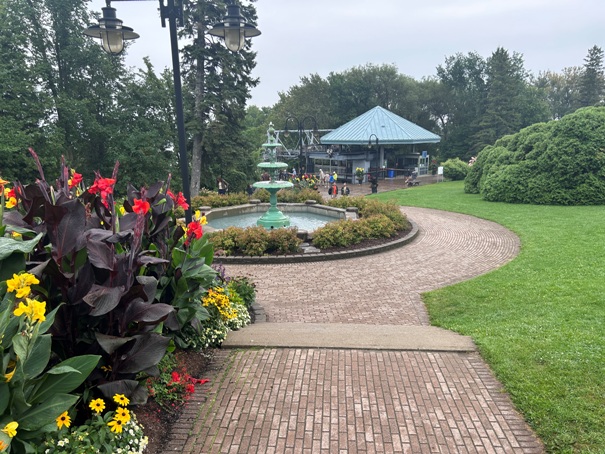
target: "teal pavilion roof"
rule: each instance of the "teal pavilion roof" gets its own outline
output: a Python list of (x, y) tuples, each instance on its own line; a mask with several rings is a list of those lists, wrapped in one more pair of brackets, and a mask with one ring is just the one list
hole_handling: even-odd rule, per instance
[(374, 142), (378, 137), (378, 144), (409, 144), (432, 143), (440, 142), (440, 136), (433, 133), (379, 106), (377, 106), (320, 138), (322, 144), (363, 145), (367, 145), (370, 140)]

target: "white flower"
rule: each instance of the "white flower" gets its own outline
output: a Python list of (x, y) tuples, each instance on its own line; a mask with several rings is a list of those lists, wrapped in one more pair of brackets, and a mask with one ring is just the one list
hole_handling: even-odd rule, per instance
[(58, 441), (57, 445), (60, 447), (63, 447), (64, 445), (64, 444), (63, 440), (59, 440), (61, 441)]

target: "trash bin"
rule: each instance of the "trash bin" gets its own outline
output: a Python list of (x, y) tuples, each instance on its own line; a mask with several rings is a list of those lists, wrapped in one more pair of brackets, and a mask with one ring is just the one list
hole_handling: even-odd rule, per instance
[(391, 169), (387, 171), (387, 177), (390, 178), (395, 178), (395, 170), (391, 170)]

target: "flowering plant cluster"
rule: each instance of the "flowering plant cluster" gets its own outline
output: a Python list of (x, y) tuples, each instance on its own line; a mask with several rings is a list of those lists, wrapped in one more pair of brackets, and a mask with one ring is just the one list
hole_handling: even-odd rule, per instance
[[(99, 361), (99, 356), (91, 355), (74, 357), (57, 364), (49, 369), (48, 365), (51, 355), (51, 335), (46, 333), (54, 321), (57, 309), (47, 314), (45, 301), (40, 301), (33, 291), (40, 283), (39, 279), (31, 273), (18, 273), (0, 284), (0, 379), (0, 452), (33, 452), (34, 446), (31, 441), (42, 437), (48, 425), (52, 424), (54, 417), (58, 426), (69, 425), (69, 418), (67, 411), (78, 401), (78, 396), (69, 393), (80, 386)], [(14, 250), (13, 239), (0, 236), (4, 247)], [(5, 226), (0, 224), (0, 232), (5, 231)]]
[(144, 435), (142, 426), (138, 423), (135, 413), (128, 409), (129, 399), (120, 394), (115, 394), (112, 401), (118, 406), (114, 409), (102, 414), (106, 407), (106, 401), (100, 397), (89, 402), (89, 408), (93, 414), (85, 423), (71, 428), (71, 419), (66, 412), (58, 417), (56, 421), (58, 432), (49, 433), (43, 444), (45, 454), (117, 453), (132, 454), (143, 453), (148, 443), (148, 437)]
[(357, 167), (355, 170), (355, 174), (358, 179), (359, 179), (363, 178), (365, 171), (365, 169), (361, 167)]
[(301, 189), (308, 188), (312, 189), (317, 190), (320, 182), (319, 183), (319, 179), (316, 178), (316, 176), (309, 174), (303, 174), (300, 179), (296, 179), (298, 184)]
[(185, 404), (189, 397), (195, 390), (195, 385), (201, 385), (207, 383), (208, 379), (200, 379), (192, 377), (184, 368), (178, 369), (177, 362), (175, 356), (170, 354), (165, 356), (159, 365), (160, 371), (160, 376), (147, 379), (146, 383), (150, 396), (165, 410), (171, 413), (175, 412), (178, 408)]

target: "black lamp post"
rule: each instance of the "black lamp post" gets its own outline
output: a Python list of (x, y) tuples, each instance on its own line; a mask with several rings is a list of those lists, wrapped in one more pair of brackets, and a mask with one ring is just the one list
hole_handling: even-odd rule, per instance
[[(184, 26), (182, 0), (159, 0), (162, 27), (166, 27), (166, 20), (168, 20), (170, 34), (174, 84), (175, 90), (175, 103), (179, 149), (181, 176), (183, 183), (183, 194), (190, 205), (191, 201), (184, 120), (181, 78), (178, 44), (177, 26)], [(102, 46), (105, 51), (112, 54), (120, 54), (124, 48), (124, 41), (138, 38), (139, 36), (133, 29), (122, 25), (122, 21), (116, 17), (116, 9), (111, 7), (111, 0), (106, 0), (106, 6), (103, 10), (103, 17), (99, 20), (99, 24), (88, 27), (83, 33), (89, 36), (101, 39)], [(228, 7), (227, 15), (222, 22), (215, 25), (207, 33), (211, 35), (224, 38), (228, 48), (233, 51), (238, 51), (245, 45), (245, 38), (258, 36), (261, 32), (252, 25), (244, 22), (239, 6), (231, 3)], [(188, 224), (192, 219), (190, 207), (185, 213), (185, 219)], [(112, 0), (116, 1), (142, 1), (140, 0)]]
[[(284, 135), (287, 137), (289, 134), (289, 130), (288, 128), (290, 121), (294, 122), (298, 130), (299, 138), (300, 153), (299, 162), (300, 166), (303, 154), (303, 134), (305, 129), (305, 125), (308, 120), (312, 121), (313, 131), (313, 135), (318, 134), (318, 130), (317, 123), (316, 119), (312, 116), (308, 116), (304, 117), (301, 122), (296, 116), (289, 115), (286, 119), (284, 130)], [(305, 152), (305, 172), (308, 172), (308, 146)]]

